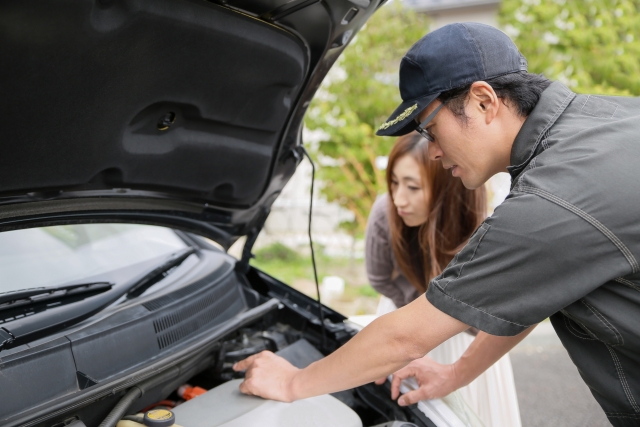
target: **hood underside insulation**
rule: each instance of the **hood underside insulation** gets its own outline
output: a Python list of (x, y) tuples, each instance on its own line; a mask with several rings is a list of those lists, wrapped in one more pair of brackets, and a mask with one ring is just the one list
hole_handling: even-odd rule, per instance
[(307, 48), (299, 39), (283, 29), (247, 15), (203, 1), (178, 0), (70, 1), (50, 2), (27, 1), (3, 3), (0, 9), (0, 54), (3, 101), (0, 116), (3, 123), (0, 147), (0, 197), (48, 190), (81, 191), (119, 188), (161, 192), (227, 206), (251, 205), (262, 195), (279, 142), (308, 70)]

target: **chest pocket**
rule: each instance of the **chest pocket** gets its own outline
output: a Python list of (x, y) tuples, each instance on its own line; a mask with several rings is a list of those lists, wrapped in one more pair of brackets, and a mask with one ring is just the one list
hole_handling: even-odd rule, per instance
[(624, 345), (624, 340), (622, 336), (615, 326), (594, 306), (585, 299), (582, 299), (566, 307), (561, 311), (569, 320), (570, 325), (567, 325), (570, 332), (579, 338), (584, 339), (594, 339), (600, 341), (613, 347)]
[(444, 290), (448, 284), (460, 277), (466, 263), (470, 262), (474, 257), (477, 250), (481, 242), (485, 235), (491, 227), (490, 224), (482, 223), (470, 238), (468, 242), (445, 269), (440, 277), (435, 278)]

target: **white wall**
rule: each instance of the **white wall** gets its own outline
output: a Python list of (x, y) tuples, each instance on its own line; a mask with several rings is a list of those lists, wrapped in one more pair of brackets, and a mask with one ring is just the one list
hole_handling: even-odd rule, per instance
[[(256, 243), (256, 248), (268, 245), (277, 241), (304, 252), (308, 251), (308, 220), (311, 174), (311, 167), (306, 158), (298, 167), (295, 173), (272, 206), (271, 212)], [(321, 244), (328, 255), (354, 256), (363, 257), (363, 246), (361, 242), (354, 242), (350, 236), (337, 227), (341, 222), (353, 219), (353, 214), (335, 203), (328, 203), (320, 193), (320, 187), (327, 184), (316, 179), (314, 193), (312, 228), (312, 235), (315, 243)]]
[(495, 27), (498, 27), (497, 15), (499, 4), (493, 4), (491, 5), (469, 7), (431, 12), (427, 13), (432, 20), (431, 29), (433, 30), (452, 23), (459, 22), (476, 22), (481, 23)]

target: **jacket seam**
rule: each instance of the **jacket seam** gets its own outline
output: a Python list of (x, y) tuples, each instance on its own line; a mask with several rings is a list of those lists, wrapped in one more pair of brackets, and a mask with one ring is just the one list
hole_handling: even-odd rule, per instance
[(528, 166), (527, 171), (534, 169), (535, 169), (536, 165), (536, 161), (537, 157), (534, 157), (531, 161)]
[(615, 281), (622, 284), (627, 286), (635, 290), (640, 292), (640, 286), (639, 286), (631, 281), (628, 280), (621, 277), (619, 277), (614, 279), (614, 281)]
[(632, 253), (620, 239), (610, 230), (603, 224), (591, 215), (574, 205), (546, 191), (531, 186), (525, 185), (519, 180), (516, 189), (521, 192), (533, 194), (537, 195), (558, 205), (570, 211), (589, 223), (602, 233), (606, 237), (616, 246), (630, 264), (633, 273), (640, 271), (640, 266)]
[(476, 310), (498, 320), (515, 325), (520, 327), (527, 328), (532, 325), (524, 325), (504, 319), (487, 312), (481, 309), (471, 305), (463, 301), (459, 300), (447, 293), (446, 293), (444, 289), (436, 283), (434, 283), (435, 287), (444, 295), (459, 303)]
[[(462, 272), (467, 263), (471, 262), (475, 257), (475, 255), (484, 237), (491, 227), (489, 224), (484, 223), (479, 226), (478, 233), (479, 229), (483, 229), (484, 233), (480, 237), (477, 243), (471, 256), (468, 260), (461, 264), (460, 269), (456, 277), (450, 280), (444, 285), (443, 290), (452, 282), (459, 279)], [(458, 255), (456, 253), (456, 258)]]
[(592, 95), (587, 95), (585, 99), (585, 100), (580, 108), (580, 113), (582, 113), (584, 108), (586, 105), (591, 96)]
[[(569, 323), (569, 319), (565, 314), (564, 319), (565, 325), (570, 333), (576, 337), (580, 339), (587, 340), (595, 340), (595, 338), (592, 338), (589, 334), (578, 331), (574, 326)], [(586, 335), (586, 337), (582, 336), (580, 335)], [(583, 325), (580, 326), (584, 327)]]
[(605, 415), (610, 418), (625, 418), (640, 419), (640, 414), (632, 414), (620, 413), (606, 412), (605, 410)]
[(624, 371), (616, 353), (610, 345), (605, 344), (611, 355), (613, 360), (622, 386), (626, 396), (629, 402), (633, 408), (636, 413), (640, 412), (640, 406), (638, 406), (631, 392), (631, 390), (626, 380), (626, 377)]
[(585, 101), (581, 107), (580, 110), (580, 114), (581, 114), (592, 117), (600, 118), (609, 119), (613, 118), (619, 107), (619, 104), (607, 101), (601, 98), (597, 97), (594, 97), (597, 99), (601, 101), (612, 105), (615, 106), (614, 110), (609, 117), (607, 117), (599, 115), (586, 112), (584, 112), (584, 108), (592, 96), (593, 95), (588, 95)]
[(616, 340), (618, 343), (614, 345), (612, 343), (611, 346), (624, 345), (624, 340), (622, 336), (616, 328), (606, 319), (604, 315), (603, 315), (594, 307), (583, 299), (581, 300), (582, 304), (586, 306), (605, 326), (605, 327), (615, 334)]
[[(543, 147), (545, 151), (546, 150), (549, 148), (548, 141), (550, 133), (550, 129), (547, 129), (541, 143)], [(532, 160), (535, 160), (535, 156), (534, 159)]]

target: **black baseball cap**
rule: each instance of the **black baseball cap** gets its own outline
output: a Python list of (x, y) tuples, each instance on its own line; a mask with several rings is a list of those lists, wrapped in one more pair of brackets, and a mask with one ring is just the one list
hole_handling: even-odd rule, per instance
[(414, 119), (433, 101), (443, 92), (468, 85), (474, 82), (488, 79), (511, 73), (527, 71), (527, 61), (507, 35), (494, 27), (477, 23), (455, 23), (447, 25), (427, 34), (414, 44), (401, 61), (399, 87), (403, 101), (386, 122), (379, 127), (376, 135), (387, 136), (400, 136), (412, 132), (416, 126)]

